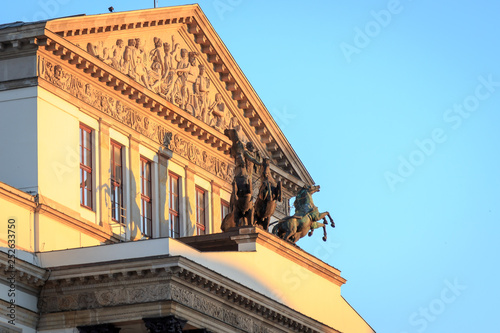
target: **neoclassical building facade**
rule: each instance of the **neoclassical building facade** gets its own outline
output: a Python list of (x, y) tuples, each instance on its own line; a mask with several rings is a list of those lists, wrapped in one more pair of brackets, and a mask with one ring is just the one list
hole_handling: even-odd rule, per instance
[[(78, 16), (33, 23), (18, 22), (0, 25), (0, 225), (1, 305), (0, 332), (370, 332), (374, 331), (341, 296), (340, 288), (345, 282), (336, 268), (266, 231), (252, 226), (221, 232), (221, 220), (229, 213), (235, 162), (230, 153), (232, 143), (224, 131), (234, 130), (248, 149), (269, 160), (272, 179), (281, 183), (282, 195), (272, 219), (277, 220), (290, 214), (289, 201), (302, 186), (315, 183), (197, 4), (191, 5), (89, 16)], [(258, 189), (263, 178), (255, 172), (252, 185)]]

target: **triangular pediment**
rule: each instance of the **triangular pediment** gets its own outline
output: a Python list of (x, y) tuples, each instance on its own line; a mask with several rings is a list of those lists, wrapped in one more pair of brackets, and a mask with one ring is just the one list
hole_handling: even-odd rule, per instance
[(237, 111), (232, 110), (231, 99), (228, 99), (227, 93), (217, 73), (213, 71), (211, 64), (203, 58), (204, 54), (198, 49), (192, 37), (184, 28), (184, 24), (167, 24), (169, 25), (150, 26), (129, 30), (115, 31), (104, 34), (89, 35), (65, 36), (68, 40), (109, 66), (127, 76), (157, 95), (212, 127), (223, 133), (225, 128), (233, 127), (237, 120), (233, 118)]
[[(178, 124), (195, 131), (204, 126), (222, 141), (228, 142), (223, 133), (226, 128), (237, 128), (244, 141), (252, 141), (257, 148), (273, 161), (273, 170), (286, 181), (290, 181), (291, 188), (314, 182), (262, 102), (210, 24), (198, 5), (191, 5), (139, 11), (67, 18), (52, 20), (47, 23), (46, 30), (79, 49), (78, 53), (85, 52), (93, 63), (92, 68), (83, 68), (93, 76), (103, 75), (94, 68), (98, 66), (118, 80), (125, 77), (131, 83), (119, 89), (131, 89), (131, 95), (135, 85), (148, 93), (136, 93), (135, 99), (145, 106), (157, 108), (158, 114), (176, 120), (175, 115), (166, 115), (152, 100), (162, 100), (181, 116), (189, 117), (188, 121), (177, 120)], [(59, 51), (61, 57), (72, 59), (71, 52)], [(202, 122), (203, 126), (188, 124), (190, 118), (197, 123)], [(98, 77), (100, 81), (110, 79)]]

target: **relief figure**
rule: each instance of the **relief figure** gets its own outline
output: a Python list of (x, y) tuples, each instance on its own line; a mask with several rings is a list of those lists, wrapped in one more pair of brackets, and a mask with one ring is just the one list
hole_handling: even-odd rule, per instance
[(205, 74), (205, 65), (199, 65), (199, 73), (194, 84), (195, 103), (194, 116), (206, 123), (208, 123), (208, 96), (210, 84), (210, 80)]

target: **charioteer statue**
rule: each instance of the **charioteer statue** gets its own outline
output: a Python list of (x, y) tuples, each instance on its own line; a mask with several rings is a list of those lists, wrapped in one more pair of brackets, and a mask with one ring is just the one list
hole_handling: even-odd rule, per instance
[[(230, 211), (224, 218), (221, 225), (221, 230), (225, 232), (232, 228), (248, 226), (256, 226), (268, 231), (270, 225), (275, 224), (272, 233), (285, 240), (294, 244), (307, 234), (312, 235), (315, 229), (322, 227), (324, 232), (323, 240), (326, 241), (326, 236), (327, 215), (330, 220), (331, 226), (335, 228), (335, 224), (328, 211), (321, 214), (312, 199), (312, 195), (320, 190), (320, 186), (306, 185), (298, 191), (294, 204), (295, 208), (295, 214), (270, 224), (270, 219), (274, 213), (277, 201), (281, 201), (282, 193), (282, 187), (281, 182), (275, 182), (271, 175), (269, 159), (263, 158), (254, 148), (253, 144), (249, 142), (245, 145), (240, 139), (235, 129), (226, 129), (224, 134), (232, 140), (231, 155), (235, 161), (235, 167), (230, 204)], [(253, 172), (260, 166), (262, 182), (255, 204), (252, 200), (253, 188)], [(317, 222), (321, 219), (325, 223)]]
[(239, 138), (238, 133), (235, 129), (226, 129), (225, 134), (232, 140), (231, 155), (235, 160), (235, 165), (234, 178), (232, 186), (233, 188), (230, 201), (230, 213), (224, 219), (220, 229), (227, 231), (230, 227), (254, 226), (254, 208), (252, 200), (252, 181), (255, 165), (262, 165), (262, 160), (259, 153), (254, 151), (253, 143), (249, 142), (246, 146)]

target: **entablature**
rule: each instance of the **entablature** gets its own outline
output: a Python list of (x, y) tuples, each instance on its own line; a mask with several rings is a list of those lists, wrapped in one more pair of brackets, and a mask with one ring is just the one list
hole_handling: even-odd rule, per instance
[[(94, 86), (102, 91), (110, 90), (133, 104), (135, 110), (142, 110), (152, 115), (147, 117), (149, 121), (162, 119), (161, 124), (167, 123), (196, 141), (225, 156), (229, 155), (230, 141), (222, 132), (223, 127), (199, 118), (195, 110), (187, 113), (186, 105), (172, 98), (167, 98), (143, 81), (134, 78), (112, 64), (110, 58), (104, 59), (102, 55), (92, 52), (93, 46), (85, 48), (77, 45), (85, 42), (89, 44), (108, 39), (108, 43), (157, 31), (174, 31), (181, 39), (189, 53), (196, 53), (199, 64), (207, 68), (207, 76), (216, 90), (210, 92), (211, 99), (215, 98), (213, 94), (217, 91), (223, 94), (223, 101), (235, 120), (229, 126), (238, 126), (264, 155), (272, 160), (272, 171), (274, 179), (283, 181), (285, 189), (293, 196), (303, 184), (313, 184), (314, 182), (258, 96), (202, 12), (198, 5), (191, 5), (159, 9), (57, 19), (16, 28), (16, 33), (1, 34), (0, 42), (4, 50), (27, 48), (31, 51), (38, 47), (37, 56), (57, 59), (79, 73), (79, 76), (93, 80)], [(58, 85), (55, 65), (48, 81), (54, 85)], [(148, 55), (156, 49), (148, 49), (143, 53)], [(158, 144), (163, 144), (163, 139), (155, 138)], [(0, 52), (1, 59), (7, 52)], [(175, 48), (173, 36), (171, 48)], [(148, 37), (148, 44), (154, 38)], [(100, 105), (100, 111), (107, 107)], [(38, 63), (38, 71), (43, 70)]]
[[(51, 268), (51, 275), (40, 298), (41, 328), (50, 328), (44, 317), (51, 318), (52, 326), (57, 322), (53, 319), (60, 313), (71, 311), (77, 313), (90, 310), (98, 312), (103, 309), (120, 311), (129, 305), (139, 310), (150, 304), (173, 302), (188, 309), (195, 310), (193, 314), (209, 320), (215, 328), (219, 324), (230, 325), (239, 330), (250, 332), (256, 325), (275, 328), (272, 332), (296, 332), (313, 333), (338, 331), (300, 313), (192, 261), (181, 256), (162, 256), (114, 262)], [(120, 313), (112, 319), (119, 322)], [(136, 311), (135, 315), (140, 316), (142, 311)]]

